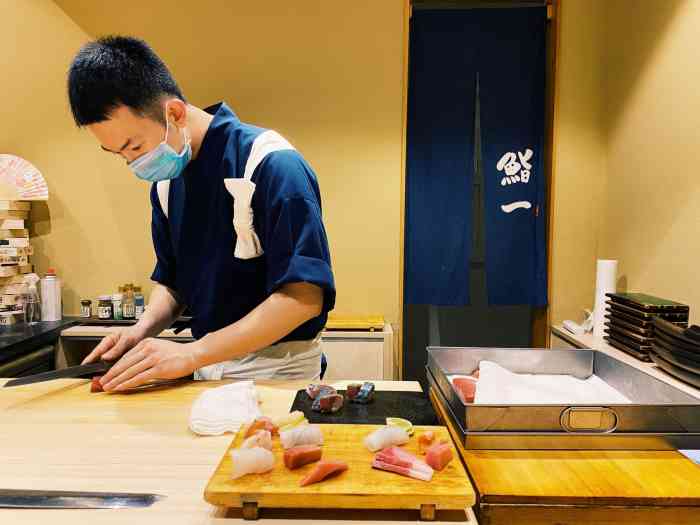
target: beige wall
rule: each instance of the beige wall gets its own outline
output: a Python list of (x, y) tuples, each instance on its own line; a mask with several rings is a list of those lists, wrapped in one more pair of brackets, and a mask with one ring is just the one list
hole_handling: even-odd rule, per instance
[(615, 0), (608, 6), (607, 57), (606, 69), (607, 159), (608, 185), (605, 220), (599, 255), (620, 260), (621, 286), (633, 291), (642, 291), (689, 303), (692, 317), (700, 306), (700, 279), (698, 270), (700, 258), (700, 135), (698, 131), (700, 124), (700, 61), (698, 55), (698, 28), (700, 24), (700, 2), (693, 0), (638, 1), (633, 6), (633, 30), (628, 30), (632, 9), (629, 1)]
[(606, 152), (604, 126), (604, 26), (606, 0), (564, 0), (562, 7), (556, 92), (554, 155), (554, 177), (552, 183), (552, 206), (553, 210), (551, 268), (551, 322), (558, 323), (565, 319), (582, 320), (582, 310), (593, 306), (596, 258), (599, 243), (606, 187)]
[(126, 172), (122, 163), (102, 153), (89, 135), (75, 128), (67, 104), (65, 87), (67, 66), (75, 50), (87, 39), (87, 35), (52, 2), (44, 0), (0, 0), (3, 28), (0, 32), (0, 70), (2, 74), (2, 101), (0, 108), (0, 152), (11, 153), (27, 158), (38, 167), (49, 183), (50, 201), (35, 205), (32, 215), (36, 268), (43, 273), (49, 264), (55, 266), (65, 283), (66, 312), (77, 313), (79, 297), (93, 297), (101, 291), (113, 289), (118, 283), (132, 281), (145, 283), (154, 258), (150, 251), (149, 218), (143, 211), (148, 203), (147, 189)]
[(50, 230), (36, 242), (40, 270), (49, 259), (64, 275), (73, 292), (67, 296), (67, 311), (76, 312), (78, 297), (94, 295), (125, 281), (146, 282), (152, 267), (147, 186), (134, 178), (119, 161), (99, 152), (88, 133), (74, 130), (65, 101), (65, 73), (71, 56), (90, 35), (128, 33), (147, 39), (168, 64), (192, 103), (203, 106), (225, 99), (244, 120), (280, 131), (308, 158), (319, 177), (338, 290), (337, 313), (347, 315), (382, 314), (394, 324), (399, 318), (399, 269), (403, 22), (403, 0), (356, 1), (350, 10), (344, 2), (265, 0), (254, 2), (215, 0), (197, 2), (197, 12), (171, 1), (123, 0), (105, 16), (104, 2), (73, 1), (1, 0), (8, 6), (13, 34), (0, 36), (4, 49), (16, 49), (8, 59), (16, 77), (12, 82), (11, 104), (3, 104), (4, 122), (16, 120), (28, 86), (40, 85), (42, 96), (26, 99), (26, 120), (17, 131), (3, 125), (3, 131), (14, 138), (0, 140), (0, 149), (22, 155), (39, 165), (53, 191), (48, 206), (51, 215)]

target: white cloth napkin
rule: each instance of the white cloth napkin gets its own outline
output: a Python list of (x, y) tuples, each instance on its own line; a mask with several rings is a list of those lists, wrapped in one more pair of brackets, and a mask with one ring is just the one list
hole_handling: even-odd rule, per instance
[(201, 435), (218, 435), (228, 432), (237, 432), (242, 425), (260, 416), (261, 412), (258, 406), (258, 397), (253, 381), (241, 381), (207, 390), (200, 395), (192, 405), (189, 421), (189, 428), (194, 432)]
[(479, 365), (479, 376), (474, 403), (480, 404), (582, 404), (586, 405), (603, 404), (627, 404), (632, 402), (597, 376), (592, 375), (586, 379), (579, 379), (570, 375), (558, 374), (520, 374), (514, 373), (493, 362), (481, 361)]

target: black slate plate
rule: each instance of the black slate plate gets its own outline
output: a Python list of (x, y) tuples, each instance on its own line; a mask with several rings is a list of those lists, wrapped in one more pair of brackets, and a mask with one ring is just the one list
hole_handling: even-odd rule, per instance
[(653, 313), (644, 311), (618, 303), (607, 302), (609, 312), (616, 313), (621, 312), (642, 320), (650, 320), (654, 318), (661, 318), (673, 322), (680, 322), (687, 323), (688, 319), (688, 313)]
[(664, 350), (672, 354), (691, 361), (695, 363), (695, 366), (700, 367), (700, 352), (689, 351), (670, 342), (658, 335), (655, 339), (653, 346), (660, 347)]
[[(299, 390), (296, 395), (290, 411), (299, 410), (303, 412), (310, 423), (365, 424), (386, 424), (386, 417), (399, 417), (409, 420), (415, 425), (438, 425), (438, 420), (431, 403), (427, 396), (422, 392), (376, 391), (372, 402), (366, 405), (351, 403), (346, 399), (344, 405), (338, 412), (331, 414), (322, 414), (311, 409), (312, 401), (304, 390)], [(338, 390), (338, 394), (345, 395), (345, 390)]]
[(643, 352), (630, 347), (624, 343), (621, 342), (609, 336), (605, 336), (604, 338), (610, 345), (631, 355), (639, 360), (648, 362), (650, 359), (647, 351)]
[(680, 347), (690, 351), (700, 351), (700, 344), (693, 339), (686, 336), (684, 332), (685, 330), (661, 319), (655, 319), (653, 322), (656, 334), (664, 335)]
[(618, 326), (630, 331), (634, 332), (640, 335), (640, 336), (651, 337), (653, 336), (653, 325), (649, 324), (646, 326), (639, 325), (634, 323), (615, 315), (607, 314), (605, 317), (608, 323), (612, 324), (614, 326)]
[(668, 350), (659, 344), (654, 344), (652, 351), (663, 359), (674, 365), (684, 369), (695, 374), (700, 378), (700, 364), (691, 360), (685, 358)]
[(653, 351), (650, 353), (650, 357), (657, 366), (666, 372), (675, 377), (696, 387), (700, 388), (700, 376), (699, 376), (672, 364), (665, 360)]

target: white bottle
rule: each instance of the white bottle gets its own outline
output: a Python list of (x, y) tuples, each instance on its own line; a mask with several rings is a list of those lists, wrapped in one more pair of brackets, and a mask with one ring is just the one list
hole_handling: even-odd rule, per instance
[(61, 282), (56, 276), (54, 268), (49, 268), (44, 278), (40, 280), (41, 298), (41, 317), (42, 321), (58, 321), (62, 319), (61, 294)]

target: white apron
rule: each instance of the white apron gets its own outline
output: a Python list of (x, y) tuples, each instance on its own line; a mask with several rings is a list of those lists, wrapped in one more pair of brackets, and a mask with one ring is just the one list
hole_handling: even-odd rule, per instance
[(320, 379), (321, 367), (321, 337), (320, 332), (314, 340), (284, 342), (273, 345), (235, 360), (227, 361), (201, 368), (195, 371), (194, 378), (202, 380), (239, 379), (243, 378), (266, 379), (280, 379), (316, 381)]

